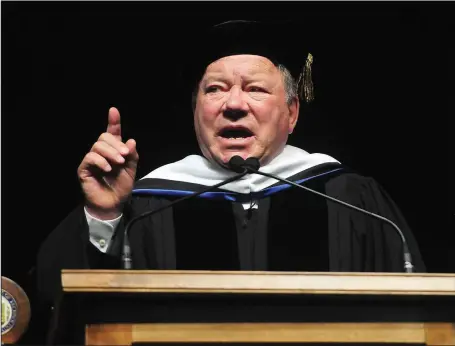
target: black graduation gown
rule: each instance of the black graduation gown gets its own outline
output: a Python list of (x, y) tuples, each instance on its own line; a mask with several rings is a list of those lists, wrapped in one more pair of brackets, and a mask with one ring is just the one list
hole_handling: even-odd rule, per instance
[[(130, 229), (129, 235), (134, 269), (229, 270), (375, 272), (404, 272), (401, 238), (393, 227), (382, 221), (343, 206), (301, 189), (278, 182), (271, 187), (251, 196), (244, 196), (220, 189), (204, 195), (184, 201), (153, 215), (137, 221)], [(134, 192), (124, 210), (124, 214), (107, 254), (100, 253), (89, 241), (88, 227), (82, 205), (75, 209), (47, 238), (39, 251), (37, 264), (38, 288), (44, 298), (52, 304), (61, 295), (60, 269), (86, 269), (121, 268), (120, 252), (125, 224), (134, 217), (147, 211), (157, 209), (189, 193), (206, 188), (200, 185), (161, 179), (144, 179), (137, 182)], [(323, 163), (289, 178), (310, 188), (385, 217), (396, 223), (403, 232), (412, 255), (415, 272), (424, 272), (425, 268), (415, 238), (395, 203), (374, 179), (362, 176), (339, 164)], [(244, 210), (241, 203), (258, 198), (258, 209)]]

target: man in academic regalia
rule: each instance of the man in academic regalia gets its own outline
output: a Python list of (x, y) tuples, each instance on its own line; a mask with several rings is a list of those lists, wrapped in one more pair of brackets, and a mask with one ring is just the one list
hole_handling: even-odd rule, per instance
[[(136, 180), (136, 169), (139, 158), (134, 140), (121, 138), (120, 112), (114, 107), (109, 110), (107, 131), (100, 136), (78, 168), (78, 174), (86, 202), (72, 212), (50, 235), (44, 243), (38, 257), (38, 282), (40, 291), (51, 304), (61, 292), (60, 271), (65, 268), (120, 268), (124, 228), (131, 219), (145, 212), (158, 209), (182, 197), (216, 184), (237, 174), (230, 169), (229, 162), (233, 156), (259, 159), (260, 171), (275, 174), (389, 219), (397, 224), (404, 234), (411, 253), (415, 272), (425, 271), (416, 242), (404, 218), (392, 200), (374, 179), (360, 175), (330, 156), (310, 153), (287, 144), (288, 135), (293, 132), (299, 116), (300, 98), (310, 102), (312, 95), (310, 54), (299, 80), (286, 66), (287, 52), (284, 46), (268, 40), (264, 24), (234, 20), (214, 27), (212, 40), (207, 38), (208, 50), (201, 61), (196, 90), (193, 96), (194, 124), (202, 155), (192, 155), (159, 168)], [(128, 233), (133, 269), (308, 271), (404, 272), (402, 240), (396, 230), (387, 223), (274, 179), (255, 174), (248, 174), (240, 179), (141, 219), (130, 228)]]

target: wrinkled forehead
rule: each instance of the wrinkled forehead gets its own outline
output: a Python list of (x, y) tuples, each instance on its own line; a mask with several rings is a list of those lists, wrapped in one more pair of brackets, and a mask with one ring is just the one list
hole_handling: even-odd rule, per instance
[(234, 55), (221, 58), (208, 65), (204, 74), (203, 79), (205, 79), (216, 75), (249, 76), (258, 75), (271, 76), (269, 77), (275, 76), (278, 72), (278, 68), (268, 59), (262, 56), (254, 55)]

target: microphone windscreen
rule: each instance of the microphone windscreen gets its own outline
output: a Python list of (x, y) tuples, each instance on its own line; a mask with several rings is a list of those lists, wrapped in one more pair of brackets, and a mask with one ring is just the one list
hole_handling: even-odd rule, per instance
[(241, 173), (244, 171), (243, 165), (245, 164), (245, 160), (241, 157), (237, 155), (235, 156), (233, 156), (229, 161), (229, 166), (234, 172)]
[(255, 170), (258, 170), (260, 167), (260, 163), (258, 159), (254, 157), (250, 157), (246, 159), (244, 164), (245, 166)]

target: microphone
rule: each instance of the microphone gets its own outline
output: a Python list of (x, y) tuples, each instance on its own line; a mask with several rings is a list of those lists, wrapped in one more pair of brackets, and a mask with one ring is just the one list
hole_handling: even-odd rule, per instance
[(123, 269), (131, 269), (132, 267), (131, 249), (129, 243), (128, 237), (128, 233), (132, 225), (141, 219), (148, 216), (152, 215), (172, 206), (183, 201), (200, 195), (211, 190), (239, 179), (248, 174), (248, 170), (240, 166), (244, 163), (243, 157), (235, 156), (230, 159), (229, 163), (229, 167), (234, 167), (232, 170), (238, 174), (219, 183), (215, 185), (207, 187), (207, 188), (176, 200), (169, 204), (161, 207), (155, 210), (148, 211), (141, 214), (131, 219), (127, 224), (124, 231), (123, 237), (122, 260), (122, 265)]
[(233, 169), (239, 170), (243, 168), (250, 172), (266, 176), (305, 190), (325, 198), (331, 201), (342, 205), (386, 222), (392, 226), (398, 233), (402, 241), (404, 266), (405, 272), (412, 273), (413, 269), (412, 259), (410, 251), (403, 233), (397, 225), (387, 218), (365, 210), (332, 197), (298, 184), (286, 179), (281, 178), (275, 175), (259, 171), (260, 164), (258, 158), (251, 157), (245, 160), (239, 156), (234, 156), (229, 163), (236, 167), (230, 167)]

